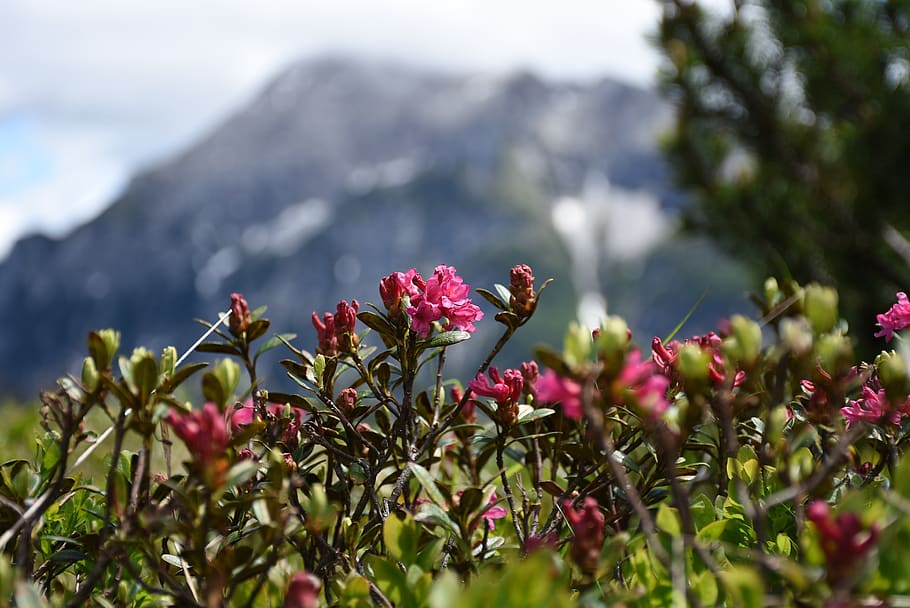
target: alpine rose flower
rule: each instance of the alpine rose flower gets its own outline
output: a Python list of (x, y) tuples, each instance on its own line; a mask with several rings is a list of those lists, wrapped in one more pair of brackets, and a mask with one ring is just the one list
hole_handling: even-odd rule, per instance
[(200, 410), (184, 413), (177, 410), (171, 410), (165, 419), (187, 447), (195, 465), (203, 472), (206, 482), (213, 486), (219, 485), (228, 465), (225, 455), (229, 440), (228, 425), (215, 403), (207, 402)]
[(623, 368), (617, 380), (632, 398), (635, 406), (651, 418), (656, 419), (670, 406), (666, 398), (666, 392), (669, 387), (669, 379), (660, 373), (659, 366), (652, 360), (642, 361), (640, 351), (634, 350), (628, 354)]
[(397, 318), (401, 312), (401, 306), (404, 298), (410, 299), (418, 294), (425, 286), (425, 282), (415, 268), (411, 268), (406, 273), (394, 272), (381, 280), (379, 288), (381, 298), (386, 309), (392, 318)]
[(841, 412), (850, 424), (864, 421), (876, 424), (888, 422), (895, 425), (899, 425), (903, 416), (910, 410), (910, 399), (899, 407), (895, 407), (889, 402), (884, 389), (875, 390), (867, 384), (863, 386), (861, 399), (855, 400), (850, 400), (849, 406), (841, 407)]
[(581, 396), (582, 389), (578, 383), (570, 379), (562, 377), (552, 370), (547, 370), (544, 374), (540, 375), (534, 385), (534, 392), (538, 401), (551, 404), (560, 403), (564, 416), (573, 420), (580, 420), (583, 415)]
[(313, 325), (317, 332), (318, 345), (316, 351), (326, 356), (336, 356), (340, 353), (351, 353), (357, 350), (358, 340), (355, 327), (357, 319), (356, 315), (359, 308), (358, 300), (352, 300), (349, 305), (345, 300), (340, 300), (337, 306), (335, 315), (326, 311), (320, 321), (318, 314), (314, 311), (311, 318)]
[(570, 551), (573, 560), (584, 572), (591, 573), (596, 571), (605, 537), (604, 529), (605, 523), (605, 518), (599, 507), (597, 500), (589, 496), (584, 501), (580, 510), (576, 511), (570, 500), (563, 501), (563, 512), (574, 533)]
[[(242, 406), (228, 409), (227, 418), (232, 435), (240, 432), (244, 426), (248, 425), (257, 419), (255, 407), (252, 400), (247, 400)], [(287, 426), (280, 437), (281, 441), (290, 447), (296, 447), (298, 443), (298, 434), (306, 412), (303, 408), (290, 407), (291, 416)], [(277, 419), (282, 419), (286, 405), (277, 403), (267, 403), (266, 408), (267, 413)]]
[[(436, 267), (432, 276), (420, 287), (415, 278), (413, 283), (421, 289), (418, 293), (409, 297), (410, 305), (405, 309), (412, 322), (411, 327), (420, 337), (428, 337), (432, 330), (432, 323), (444, 319), (443, 327), (446, 331), (456, 329), (472, 332), (477, 328), (472, 323), (483, 318), (483, 314), (479, 307), (472, 303), (469, 297), (470, 288), (456, 272), (454, 267), (441, 265)], [(390, 303), (394, 299), (390, 295)]]
[(910, 301), (904, 292), (896, 293), (897, 301), (889, 310), (884, 313), (877, 315), (877, 322), (881, 329), (873, 335), (876, 337), (884, 337), (887, 343), (892, 340), (894, 332), (907, 328), (910, 324)]
[(515, 369), (506, 369), (501, 376), (496, 366), (491, 366), (488, 372), (491, 384), (480, 372), (469, 384), (467, 388), (477, 395), (493, 398), (497, 404), (497, 416), (502, 426), (509, 426), (516, 421), (518, 413), (517, 405), (520, 400), (524, 381), (521, 372)]

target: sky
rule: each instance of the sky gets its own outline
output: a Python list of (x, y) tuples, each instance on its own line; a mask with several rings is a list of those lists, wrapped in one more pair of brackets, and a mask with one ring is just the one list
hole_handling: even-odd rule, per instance
[[(655, 29), (659, 12), (656, 0), (456, 0), (448, 3), (423, 0), (261, 0), (215, 0), (127, 2), (120, 0), (2, 0), (0, 9), (0, 260), (19, 237), (36, 231), (58, 237), (101, 212), (125, 185), (132, 173), (182, 149), (250, 98), (282, 68), (301, 58), (334, 53), (390, 60), (449, 71), (501, 72), (522, 67), (554, 79), (584, 81), (607, 76), (642, 86), (651, 86), (660, 58), (645, 37)], [(728, 0), (710, 0), (718, 6)]]

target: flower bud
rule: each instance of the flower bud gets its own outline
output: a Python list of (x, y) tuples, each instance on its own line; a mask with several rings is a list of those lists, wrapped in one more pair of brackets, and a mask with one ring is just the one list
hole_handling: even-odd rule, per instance
[(757, 360), (761, 352), (762, 336), (760, 327), (756, 322), (740, 315), (734, 315), (730, 321), (730, 329), (731, 335), (726, 338), (723, 343), (723, 352), (734, 362), (740, 363), (745, 367), (751, 367)]
[(318, 608), (319, 604), (319, 595), (322, 585), (318, 578), (305, 571), (300, 571), (292, 575), (282, 608)]
[(84, 385), (88, 392), (93, 393), (98, 388), (99, 382), (99, 374), (94, 361), (91, 357), (86, 357), (83, 362), (81, 377), (83, 386)]
[(851, 341), (846, 336), (829, 334), (825, 334), (819, 338), (815, 350), (818, 361), (822, 368), (833, 377), (842, 377), (849, 373), (853, 363), (853, 353)]
[(338, 408), (345, 417), (349, 419), (355, 407), (358, 397), (356, 389), (352, 388), (346, 388), (340, 392), (336, 400), (336, 404)]
[(609, 316), (602, 321), (601, 330), (597, 339), (597, 350), (603, 358), (609, 360), (615, 357), (616, 353), (624, 353), (630, 341), (630, 334), (629, 329), (624, 319), (618, 316)]
[(580, 510), (576, 511), (568, 499), (563, 504), (564, 514), (574, 533), (570, 551), (572, 558), (582, 571), (590, 574), (597, 570), (601, 551), (605, 538), (604, 528), (605, 518), (596, 500), (589, 496), (584, 501)]
[(798, 356), (804, 355), (811, 350), (813, 343), (813, 339), (812, 328), (806, 318), (802, 317), (784, 317), (779, 324), (779, 329), (782, 343), (791, 351)]
[(907, 367), (902, 357), (894, 351), (881, 352), (875, 359), (875, 363), (879, 380), (887, 395), (889, 400), (896, 403), (905, 400), (910, 388), (910, 381), (908, 381)]
[(838, 321), (838, 293), (834, 288), (826, 287), (814, 283), (805, 287), (803, 297), (803, 313), (809, 320), (816, 335), (827, 332), (835, 327)]
[(229, 320), (229, 329), (232, 335), (239, 337), (246, 331), (251, 322), (251, 316), (249, 307), (244, 297), (238, 293), (232, 293), (230, 297), (231, 299), (231, 314)]
[(531, 269), (528, 265), (521, 264), (513, 267), (510, 271), (510, 282), (509, 291), (511, 295), (510, 300), (510, 311), (522, 318), (530, 316), (533, 312), (536, 306), (536, 294), (534, 290), (534, 277)]
[(705, 350), (695, 343), (684, 343), (679, 349), (676, 359), (677, 368), (682, 377), (689, 383), (698, 384), (702, 384), (707, 381), (709, 371), (708, 367), (711, 362), (711, 355)]

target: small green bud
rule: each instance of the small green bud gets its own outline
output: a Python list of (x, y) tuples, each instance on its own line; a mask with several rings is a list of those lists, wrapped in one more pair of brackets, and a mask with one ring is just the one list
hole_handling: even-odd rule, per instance
[(629, 342), (629, 332), (628, 327), (624, 319), (618, 316), (608, 316), (602, 323), (601, 327), (596, 340), (596, 346), (599, 353), (606, 359), (611, 359), (618, 353), (625, 353)]
[(804, 287), (803, 300), (803, 312), (810, 322), (814, 331), (818, 334), (827, 332), (834, 328), (838, 321), (838, 293), (834, 288), (826, 287), (814, 283)]
[(577, 368), (588, 360), (592, 351), (592, 338), (589, 330), (584, 326), (576, 322), (571, 322), (564, 339), (564, 346), (563, 357), (566, 363), (572, 368)]
[(851, 342), (846, 336), (830, 334), (825, 334), (820, 337), (816, 344), (815, 352), (817, 360), (824, 370), (833, 376), (842, 376), (846, 374), (852, 366), (853, 360), (853, 351)]
[(735, 315), (730, 319), (731, 335), (724, 340), (722, 347), (725, 355), (733, 361), (749, 367), (755, 364), (761, 352), (762, 338), (761, 328), (756, 322), (741, 315)]
[(908, 380), (907, 367), (902, 357), (894, 351), (881, 352), (876, 358), (875, 363), (879, 379), (882, 386), (885, 390), (890, 400), (897, 402), (906, 399), (910, 383)]
[(708, 377), (708, 367), (710, 363), (710, 355), (696, 344), (689, 343), (681, 346), (678, 353), (677, 365), (680, 373), (686, 381), (696, 383), (702, 383), (707, 381)]
[(780, 289), (777, 280), (773, 277), (768, 277), (764, 283), (764, 292), (765, 300), (769, 306), (773, 306), (775, 303), (780, 293)]
[(797, 356), (803, 355), (810, 351), (813, 345), (814, 339), (811, 326), (805, 317), (799, 316), (797, 317), (786, 317), (782, 319), (779, 324), (779, 329), (782, 343)]
[(108, 366), (113, 359), (120, 345), (121, 336), (120, 332), (112, 329), (99, 330), (98, 334), (106, 347)]
[(81, 377), (83, 384), (91, 394), (97, 390), (99, 382), (99, 374), (94, 359), (91, 357), (86, 357), (83, 362)]
[(163, 349), (160, 361), (160, 367), (161, 373), (171, 379), (174, 375), (176, 370), (177, 352), (174, 346), (169, 346)]

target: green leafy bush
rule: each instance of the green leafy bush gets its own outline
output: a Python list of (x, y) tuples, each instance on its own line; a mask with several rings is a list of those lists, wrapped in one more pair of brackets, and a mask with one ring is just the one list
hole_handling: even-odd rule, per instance
[[(493, 307), (502, 335), (468, 383), (445, 378), (446, 353), (471, 337), (476, 322), (489, 322), (454, 268), (439, 266), (426, 280), (413, 269), (380, 280), (381, 308), (342, 300), (334, 313), (312, 314), (318, 340), (312, 352), (296, 344), (294, 334), (269, 335), (269, 322), (238, 293), (195, 350), (219, 356), (212, 364), (185, 364), (172, 347), (157, 357), (141, 347), (121, 356), (117, 331), (92, 332), (80, 379), (61, 379), (58, 390), (44, 393), (34, 459), (13, 459), (0, 466), (0, 605), (277, 606), (666, 606), (857, 606), (907, 602), (910, 579), (910, 467), (901, 461), (910, 428), (910, 360), (899, 332), (910, 325), (910, 304), (902, 293), (893, 308), (879, 316), (880, 336), (898, 345), (869, 363), (855, 363), (846, 325), (839, 320), (836, 291), (818, 285), (766, 282), (758, 321), (735, 315), (715, 332), (682, 341), (654, 338), (645, 358), (621, 318), (609, 317), (596, 330), (570, 326), (561, 352), (542, 347), (520, 368), (500, 370), (492, 364), (504, 344), (537, 312), (542, 292), (527, 265), (512, 268), (509, 285), (474, 291)], [(283, 366), (300, 391), (280, 394), (264, 386), (256, 369), (262, 352), (286, 348)], [(200, 371), (205, 404), (195, 408), (173, 396)], [(108, 454), (100, 473), (86, 474), (84, 461), (95, 450)], [(107, 420), (103, 434), (85, 429), (89, 416)]]

